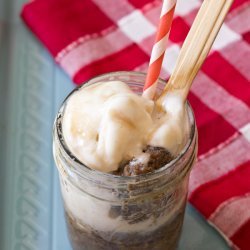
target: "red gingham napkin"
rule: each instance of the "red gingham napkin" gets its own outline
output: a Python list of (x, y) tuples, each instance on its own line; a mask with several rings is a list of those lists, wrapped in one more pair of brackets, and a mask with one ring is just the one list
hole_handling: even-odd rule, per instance
[[(250, 250), (250, 81), (250, 5), (248, 0), (235, 0), (211, 52), (203, 66), (193, 85), (189, 98), (195, 112), (199, 135), (199, 154), (197, 163), (192, 172), (190, 183), (190, 193), (189, 200), (224, 237), (230, 245), (236, 249)], [(33, 0), (24, 6), (21, 14), (24, 21), (47, 48), (60, 66), (71, 76), (75, 83), (79, 84), (92, 77), (101, 73), (119, 70), (138, 70), (145, 71), (147, 68), (162, 4), (162, 0)], [(168, 48), (163, 65), (162, 75), (166, 78), (172, 72), (180, 47), (201, 4), (201, 0), (178, 0)]]

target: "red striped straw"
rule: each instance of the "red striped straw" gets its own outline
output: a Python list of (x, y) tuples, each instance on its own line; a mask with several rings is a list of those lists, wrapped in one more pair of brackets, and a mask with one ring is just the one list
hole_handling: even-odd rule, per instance
[(175, 8), (177, 0), (164, 0), (163, 3), (160, 19), (157, 32), (155, 42), (152, 51), (148, 70), (146, 80), (143, 91), (143, 96), (149, 99), (154, 99), (155, 94), (157, 85), (157, 83), (160, 73), (165, 52), (166, 51), (167, 43), (171, 27)]

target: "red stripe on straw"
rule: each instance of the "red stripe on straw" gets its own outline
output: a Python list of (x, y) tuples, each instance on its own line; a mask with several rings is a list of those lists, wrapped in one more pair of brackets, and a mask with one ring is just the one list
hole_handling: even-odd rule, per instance
[(148, 89), (152, 84), (156, 82), (159, 77), (164, 56), (165, 53), (163, 53), (158, 59), (151, 64), (148, 70), (148, 75), (147, 73), (146, 81), (144, 86), (144, 90)]
[(170, 30), (171, 28), (173, 17), (175, 9), (175, 6), (173, 6), (173, 7), (170, 11), (163, 15), (160, 19), (160, 21), (159, 26), (162, 27), (158, 29), (156, 37), (156, 42), (160, 41)]

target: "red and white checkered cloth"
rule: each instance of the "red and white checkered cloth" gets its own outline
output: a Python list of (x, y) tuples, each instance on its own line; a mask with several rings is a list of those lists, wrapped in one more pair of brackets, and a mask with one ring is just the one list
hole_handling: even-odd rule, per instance
[[(195, 112), (199, 134), (199, 154), (197, 163), (192, 172), (190, 183), (190, 193), (189, 200), (224, 237), (230, 245), (236, 249), (250, 250), (250, 81), (250, 5), (248, 0), (235, 0), (210, 54), (203, 66), (193, 85), (189, 98)], [(48, 49), (57, 62), (71, 77), (78, 84), (101, 73), (120, 70), (137, 70), (146, 71), (148, 64), (158, 22), (162, 1), (157, 0), (34, 0), (24, 6), (21, 15), (25, 22)], [(172, 71), (181, 45), (187, 33), (201, 3), (201, 0), (178, 0), (168, 49), (163, 65), (162, 76), (167, 78)]]

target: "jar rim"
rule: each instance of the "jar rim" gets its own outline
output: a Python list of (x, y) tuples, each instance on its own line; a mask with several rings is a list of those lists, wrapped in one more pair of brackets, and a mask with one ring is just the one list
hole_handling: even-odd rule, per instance
[[(196, 124), (194, 115), (191, 106), (187, 100), (188, 111), (188, 115), (190, 120), (191, 127), (189, 140), (178, 155), (177, 157), (176, 157), (164, 166), (152, 172), (147, 173), (135, 176), (121, 176), (99, 171), (91, 168), (87, 166), (83, 163), (71, 152), (66, 143), (63, 136), (62, 125), (63, 115), (65, 110), (65, 106), (68, 99), (72, 94), (82, 88), (97, 82), (104, 78), (108, 76), (112, 77), (121, 76), (119, 75), (125, 76), (144, 77), (147, 75), (143, 72), (127, 71), (116, 71), (99, 75), (85, 82), (81, 85), (77, 87), (72, 91), (69, 94), (64, 100), (55, 119), (53, 131), (53, 136), (60, 148), (62, 154), (66, 161), (71, 163), (71, 167), (63, 170), (70, 176), (75, 176), (84, 178), (93, 179), (93, 176), (100, 181), (104, 179), (112, 182), (115, 181), (119, 181), (119, 183), (131, 183), (150, 179), (154, 179), (160, 176), (168, 169), (173, 168), (177, 164), (182, 161), (185, 155), (193, 144), (196, 139)], [(159, 77), (158, 82), (165, 85), (166, 81), (160, 78)]]

